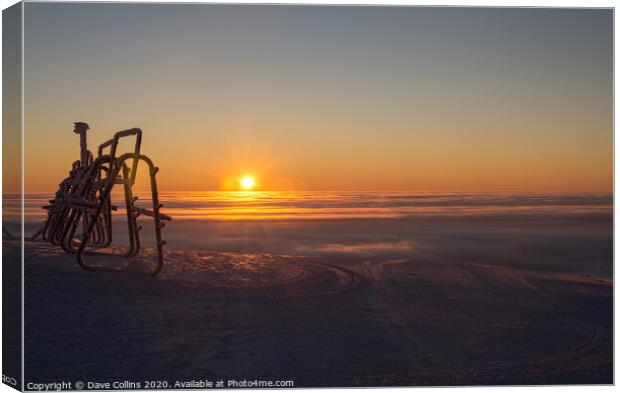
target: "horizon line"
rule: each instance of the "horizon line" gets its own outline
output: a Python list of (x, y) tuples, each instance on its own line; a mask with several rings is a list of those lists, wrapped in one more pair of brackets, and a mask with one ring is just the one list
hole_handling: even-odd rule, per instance
[[(499, 194), (524, 195), (574, 195), (587, 194), (591, 195), (596, 194), (614, 195), (614, 191), (572, 191), (550, 190), (542, 191), (520, 190), (497, 190), (489, 191), (485, 190), (479, 191), (449, 190), (374, 190), (352, 189), (319, 189), (297, 190), (292, 189), (272, 190), (265, 189), (257, 190), (227, 190), (205, 189), (160, 189), (157, 193), (207, 193), (243, 193), (247, 194), (256, 193), (276, 193), (280, 192), (287, 193), (310, 193), (314, 192), (321, 193), (398, 193), (425, 194), (454, 194), (458, 195)], [(24, 192), (24, 195), (31, 194), (53, 194), (58, 190), (47, 190), (45, 191), (34, 191)], [(2, 195), (21, 195), (21, 192), (3, 192)], [(147, 188), (134, 191), (142, 193), (151, 191)]]

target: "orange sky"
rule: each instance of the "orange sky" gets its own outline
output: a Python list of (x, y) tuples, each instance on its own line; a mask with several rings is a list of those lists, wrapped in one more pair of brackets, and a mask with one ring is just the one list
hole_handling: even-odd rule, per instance
[[(254, 175), (259, 189), (559, 192), (612, 192), (612, 56), (610, 11), (444, 9), (321, 7), (178, 6), (173, 14), (152, 6), (93, 4), (86, 6), (27, 3), (25, 17), (25, 160), (26, 192), (53, 191), (78, 155), (78, 138), (72, 131), (72, 121), (87, 121), (91, 126), (91, 148), (109, 138), (117, 130), (140, 126), (144, 132), (143, 150), (160, 168), (159, 187), (168, 190), (214, 190), (236, 188), (241, 175)], [(89, 20), (87, 29), (74, 21)]]

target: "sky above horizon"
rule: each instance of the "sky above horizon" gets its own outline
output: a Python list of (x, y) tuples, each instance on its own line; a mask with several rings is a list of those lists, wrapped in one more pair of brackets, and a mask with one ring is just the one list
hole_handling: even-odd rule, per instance
[(144, 130), (143, 150), (161, 169), (157, 179), (161, 190), (217, 190), (234, 188), (240, 176), (253, 175), (260, 189), (325, 190), (387, 190), (489, 192), (612, 192), (613, 135), (612, 10), (307, 6), (174, 4), (97, 4), (25, 3), (25, 192), (53, 191), (78, 157), (78, 138), (72, 131), (74, 120), (90, 123), (90, 150), (123, 128), (140, 127)]

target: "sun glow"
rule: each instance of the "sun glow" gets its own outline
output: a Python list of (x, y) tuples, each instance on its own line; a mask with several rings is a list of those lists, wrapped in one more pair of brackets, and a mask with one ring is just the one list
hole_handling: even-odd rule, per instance
[(240, 179), (240, 187), (244, 190), (250, 190), (254, 189), (255, 185), (255, 181), (253, 177), (249, 176), (245, 176)]

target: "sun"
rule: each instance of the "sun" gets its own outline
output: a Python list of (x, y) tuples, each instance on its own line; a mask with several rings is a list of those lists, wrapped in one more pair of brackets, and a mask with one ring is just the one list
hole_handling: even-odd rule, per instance
[(245, 176), (240, 179), (240, 187), (244, 190), (252, 190), (255, 186), (255, 181), (253, 177), (249, 176)]

